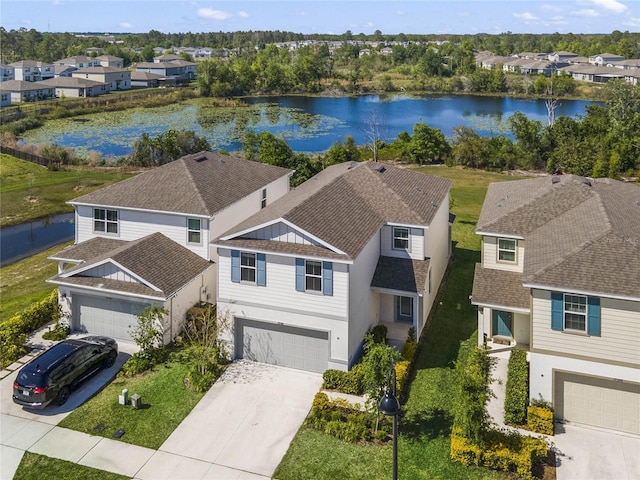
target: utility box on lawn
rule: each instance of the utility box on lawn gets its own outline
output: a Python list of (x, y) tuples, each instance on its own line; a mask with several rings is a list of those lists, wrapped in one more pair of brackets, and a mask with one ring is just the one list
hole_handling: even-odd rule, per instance
[(142, 407), (141, 395), (137, 394), (135, 394), (131, 396), (131, 405), (132, 405), (134, 409), (138, 409)]

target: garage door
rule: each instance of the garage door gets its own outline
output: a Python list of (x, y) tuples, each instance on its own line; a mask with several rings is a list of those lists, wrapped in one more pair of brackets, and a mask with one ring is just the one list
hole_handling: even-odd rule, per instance
[(556, 373), (555, 415), (558, 419), (636, 434), (640, 434), (640, 384), (636, 384), (605, 379), (565, 373)]
[(236, 319), (236, 335), (235, 339), (236, 351), (236, 357), (266, 363), (320, 373), (324, 372), (328, 367), (328, 354), (329, 348), (328, 333), (312, 330), (280, 325), (270, 324), (243, 319)]
[(74, 295), (73, 300), (75, 304), (76, 320), (73, 325), (74, 329), (98, 335), (104, 335), (121, 340), (132, 341), (129, 333), (130, 325), (133, 326), (137, 324), (137, 315), (144, 311), (145, 305), (133, 303), (115, 299), (109, 299), (87, 296), (80, 296)]

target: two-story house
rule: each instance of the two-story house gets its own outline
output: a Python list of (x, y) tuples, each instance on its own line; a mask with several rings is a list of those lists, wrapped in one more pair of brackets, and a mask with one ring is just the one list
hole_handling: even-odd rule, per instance
[(476, 233), (482, 236), (482, 259), (475, 269), (472, 303), (478, 307), (478, 340), (517, 345), (528, 350), (530, 366), (530, 398), (553, 402), (556, 419), (639, 434), (640, 430), (640, 189), (634, 185), (608, 179), (591, 179), (569, 175), (504, 182), (490, 185), (480, 216)]
[(75, 243), (49, 258), (58, 262), (58, 274), (48, 280), (59, 287), (59, 299), (64, 318), (73, 330), (109, 335), (120, 340), (130, 340), (129, 328), (147, 305), (157, 304), (168, 310), (165, 326), (165, 338), (168, 342), (179, 332), (187, 310), (199, 302), (214, 302), (216, 289), (215, 250), (210, 249), (210, 240), (288, 192), (291, 170), (209, 152), (190, 155), (75, 199), (69, 203), (75, 207)]
[(231, 229), (214, 242), (218, 250), (218, 312), (231, 327), (224, 336), (235, 358), (243, 358), (317, 372), (332, 368), (346, 370), (358, 359), (365, 333), (378, 323), (399, 324), (414, 327), (418, 335), (423, 329), (451, 255), (449, 197), (451, 184), (449, 180), (383, 164), (368, 162), (332, 165), (269, 206)]
[(36, 82), (54, 77), (54, 65), (43, 62), (30, 60), (21, 60), (8, 65), (14, 68), (14, 79), (19, 81)]
[(96, 67), (83, 68), (72, 72), (72, 77), (87, 79), (106, 84), (109, 86), (110, 91), (123, 90), (131, 89), (131, 71), (127, 69), (111, 67), (95, 66)]

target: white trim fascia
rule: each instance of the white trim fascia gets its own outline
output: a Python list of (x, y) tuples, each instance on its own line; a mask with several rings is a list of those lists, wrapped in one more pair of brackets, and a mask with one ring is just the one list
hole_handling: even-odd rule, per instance
[(473, 302), (472, 300), (471, 304), (475, 306), (490, 308), (493, 310), (511, 311), (512, 312), (517, 313), (532, 314), (530, 309), (501, 305), (485, 303)]
[[(123, 266), (109, 257), (99, 262), (91, 264), (86, 265), (78, 269), (71, 272), (63, 272), (57, 276), (61, 278), (69, 278), (75, 276), (76, 274), (84, 272), (92, 268), (98, 267), (107, 263), (111, 263), (117, 266), (132, 277), (137, 280), (142, 284), (147, 286), (152, 289), (156, 291), (163, 291), (143, 278)], [(100, 276), (95, 278), (101, 278)]]
[(64, 286), (69, 288), (73, 290), (85, 290), (102, 293), (104, 294), (108, 293), (120, 296), (127, 296), (152, 300), (159, 300), (163, 302), (167, 302), (168, 298), (162, 297), (157, 297), (146, 295), (142, 295), (134, 293), (120, 291), (94, 287), (80, 285), (71, 283), (67, 283), (51, 279), (47, 279), (45, 283), (50, 283), (55, 285)]
[(524, 236), (512, 234), (502, 234), (490, 232), (476, 231), (475, 233), (478, 235), (493, 237), (498, 238), (504, 238), (521, 240), (525, 240)]
[(381, 287), (370, 287), (371, 290), (386, 294), (406, 297), (419, 298), (424, 296), (424, 292), (417, 292), (392, 289), (389, 289)]
[(83, 262), (85, 260), (77, 259), (65, 258), (53, 256), (47, 257), (48, 260), (57, 261), (62, 261), (72, 263), (72, 262), (78, 264)]
[(640, 297), (634, 297), (630, 296), (613, 294), (604, 292), (598, 292), (562, 287), (554, 287), (546, 285), (542, 285), (527, 283), (523, 283), (523, 287), (528, 288), (549, 291), (554, 291), (558, 292), (588, 296), (609, 298), (613, 299), (640, 302)]
[[(246, 234), (281, 222), (295, 230), (317, 242), (323, 246), (336, 253), (343, 255), (347, 255), (345, 252), (326, 242), (316, 236), (297, 226), (291, 222), (281, 217), (278, 218), (234, 233), (220, 238), (222, 240), (231, 240), (235, 238)], [(286, 244), (290, 242), (282, 242)]]
[(181, 212), (174, 212), (162, 210), (149, 209), (145, 209), (133, 207), (98, 204), (84, 203), (72, 201), (67, 201), (66, 203), (75, 206), (85, 206), (93, 208), (101, 208), (113, 210), (123, 210), (147, 213), (166, 214), (176, 216), (188, 216), (194, 218), (199, 218), (212, 220), (216, 215), (200, 214)]
[(338, 259), (331, 257), (327, 257), (316, 255), (297, 254), (293, 253), (272, 251), (267, 249), (241, 248), (228, 245), (223, 245), (215, 243), (209, 244), (219, 249), (221, 248), (229, 250), (241, 250), (242, 252), (257, 253), (262, 253), (266, 254), (292, 258), (303, 258), (311, 260), (329, 261), (331, 262), (350, 265), (354, 264), (354, 260), (346, 259)]
[(421, 229), (429, 229), (429, 225), (418, 225), (402, 223), (392, 222), (385, 222), (384, 225), (394, 227), (403, 227)]

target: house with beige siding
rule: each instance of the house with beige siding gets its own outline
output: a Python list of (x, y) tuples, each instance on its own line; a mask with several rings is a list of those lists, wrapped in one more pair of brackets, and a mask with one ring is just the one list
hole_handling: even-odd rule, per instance
[[(329, 167), (274, 203), (230, 229), (213, 242), (218, 254), (218, 289), (216, 294), (219, 315), (224, 315), (231, 328), (223, 335), (235, 357), (323, 373), (328, 368), (348, 370), (360, 356), (364, 334), (380, 322), (387, 326), (392, 340), (404, 340), (410, 326), (420, 335), (433, 304), (451, 254), (449, 197), (452, 181), (388, 165), (368, 162), (337, 164)], [(401, 332), (401, 338), (394, 337), (394, 332)]]
[(131, 89), (131, 71), (127, 69), (112, 67), (97, 66), (75, 70), (72, 74), (72, 78), (81, 78), (103, 83), (109, 85), (110, 91), (123, 90)]
[(478, 343), (504, 344), (528, 350), (530, 399), (544, 399), (553, 403), (556, 419), (636, 434), (640, 434), (640, 189), (636, 185), (609, 179), (594, 179), (565, 175), (490, 184), (475, 232), (482, 237), (481, 263), (476, 264), (471, 302), (478, 307)]
[(59, 287), (59, 301), (64, 319), (73, 330), (114, 337), (120, 341), (130, 341), (129, 328), (146, 306), (156, 304), (164, 307), (169, 313), (165, 319), (165, 341), (173, 340), (180, 331), (187, 310), (200, 302), (215, 303), (217, 252), (209, 247), (211, 240), (288, 192), (291, 170), (210, 152), (202, 152), (187, 156), (68, 202), (75, 208), (75, 243), (49, 258), (58, 262), (58, 274), (47, 281)]

